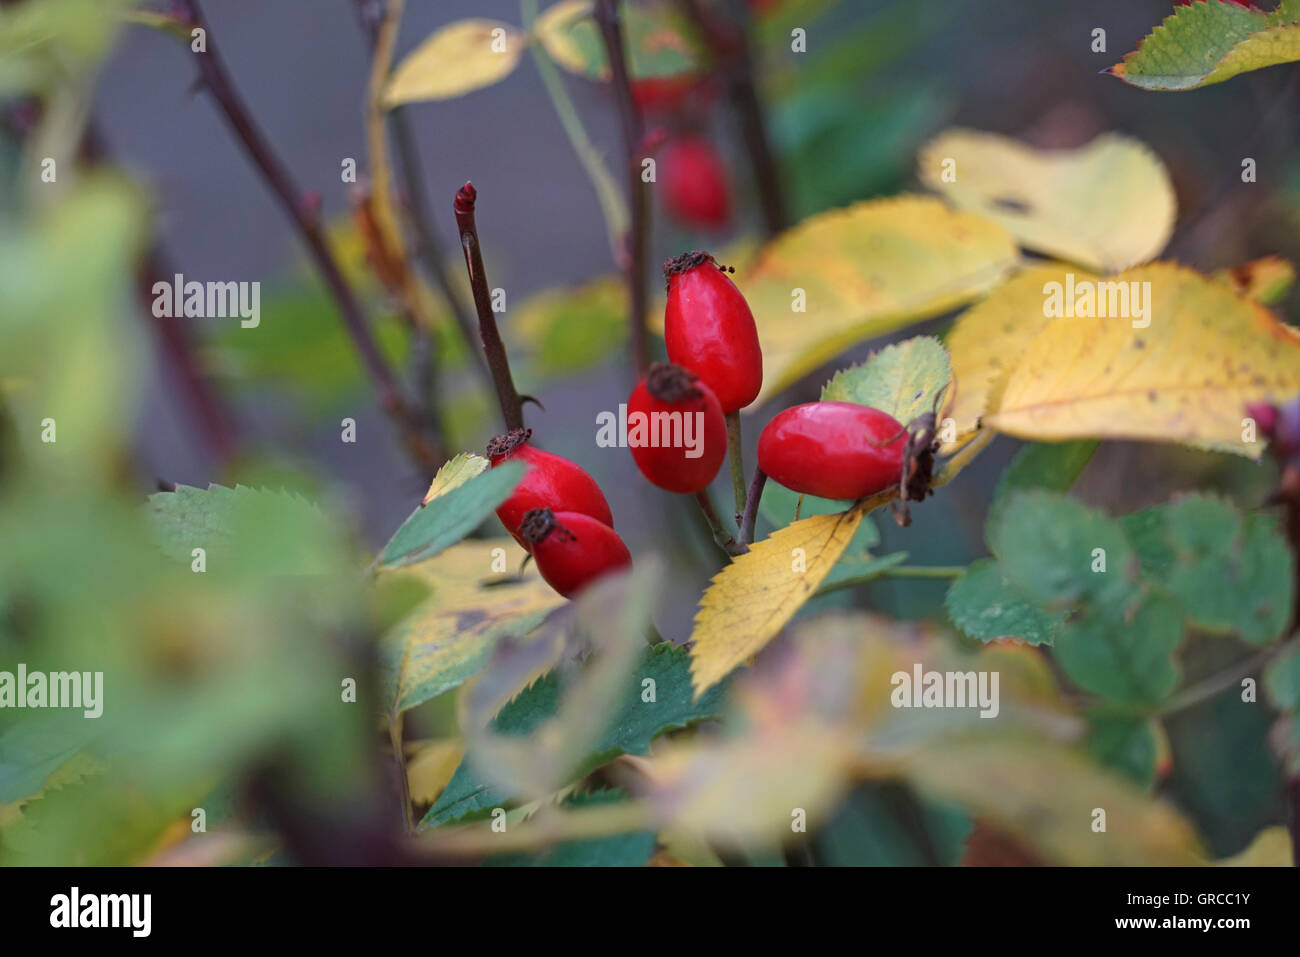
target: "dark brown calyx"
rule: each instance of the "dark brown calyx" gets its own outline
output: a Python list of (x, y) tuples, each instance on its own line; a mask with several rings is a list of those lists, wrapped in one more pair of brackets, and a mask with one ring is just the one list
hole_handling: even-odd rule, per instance
[(652, 396), (662, 401), (672, 403), (701, 398), (703, 394), (697, 385), (698, 377), (680, 366), (670, 363), (653, 363), (646, 376), (646, 389)]
[(532, 430), (521, 428), (498, 435), (489, 440), (486, 450), (489, 457), (508, 455), (531, 438)]
[(668, 288), (672, 276), (684, 273), (706, 263), (710, 263), (722, 271), (734, 273), (734, 267), (720, 265), (710, 253), (699, 250), (694, 250), (666, 260), (663, 266), (666, 288)]
[(521, 537), (531, 545), (536, 545), (553, 533), (558, 535), (562, 541), (576, 540), (576, 536), (568, 529), (558, 522), (552, 510), (548, 508), (531, 509), (524, 515), (518, 531)]

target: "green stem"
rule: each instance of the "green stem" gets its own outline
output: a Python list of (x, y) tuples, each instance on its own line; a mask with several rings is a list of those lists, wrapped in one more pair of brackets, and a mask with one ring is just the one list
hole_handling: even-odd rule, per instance
[(928, 579), (951, 579), (959, 577), (967, 571), (966, 566), (914, 566), (898, 565), (881, 572), (882, 577), (890, 577)]
[(736, 520), (739, 526), (746, 508), (747, 501), (740, 416), (739, 411), (726, 414), (727, 439), (736, 515)]
[(596, 193), (605, 223), (611, 250), (617, 262), (622, 260), (621, 244), (630, 227), (629, 213), (614, 179), (605, 165), (600, 153), (591, 142), (574, 105), (566, 90), (558, 68), (532, 35), (538, 14), (537, 0), (519, 0), (524, 30), (529, 36), (530, 50), (549, 97), (565, 132)]
[(707, 490), (702, 490), (694, 496), (717, 544), (731, 557), (746, 553), (750, 549), (743, 543), (737, 542), (726, 529), (711, 503)]

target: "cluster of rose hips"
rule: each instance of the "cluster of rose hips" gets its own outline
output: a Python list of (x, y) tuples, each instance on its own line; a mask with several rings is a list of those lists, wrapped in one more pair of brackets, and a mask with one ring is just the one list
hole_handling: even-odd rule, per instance
[[(755, 322), (744, 296), (710, 254), (696, 251), (669, 260), (663, 267), (668, 289), (664, 333), (669, 362), (653, 364), (628, 398), (628, 419), (639, 413), (646, 422), (657, 416), (699, 416), (701, 443), (692, 457), (686, 444), (629, 443), (637, 467), (652, 484), (674, 493), (697, 494), (713, 483), (729, 451), (726, 418), (754, 401), (762, 387), (762, 356)], [(914, 431), (878, 409), (846, 402), (823, 401), (797, 405), (778, 414), (764, 429), (757, 446), (760, 472), (794, 491), (839, 500), (857, 500), (898, 484), (900, 498), (922, 498), (928, 489), (933, 450), (933, 421)], [(492, 439), (487, 449), (493, 468), (510, 459), (530, 467), (513, 493), (496, 511), (503, 524), (536, 561), (540, 575), (559, 592), (569, 598), (598, 577), (631, 564), (630, 552), (613, 528), (611, 509), (594, 479), (576, 463), (530, 445), (531, 430), (519, 429)]]

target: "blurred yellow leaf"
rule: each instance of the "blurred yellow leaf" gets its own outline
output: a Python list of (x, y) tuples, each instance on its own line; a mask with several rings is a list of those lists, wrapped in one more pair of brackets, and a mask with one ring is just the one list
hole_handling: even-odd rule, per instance
[(951, 210), (933, 197), (905, 196), (864, 202), (815, 216), (776, 238), (760, 252), (752, 269), (738, 272), (735, 279), (754, 313), (764, 354), (764, 387), (751, 410), (854, 344), (949, 310), (991, 290), (1015, 268), (1018, 254), (1013, 240), (1002, 228), (983, 218)]
[(423, 499), (422, 504), (426, 505), (432, 500), (460, 486), (485, 471), (491, 465), (488, 459), (473, 453), (461, 452), (440, 467)]
[[(950, 414), (956, 423), (957, 439), (944, 449), (949, 452), (965, 443), (976, 431), (981, 418), (988, 412), (995, 387), (1004, 382), (1032, 339), (1049, 321), (1044, 309), (1044, 286), (1050, 282), (1064, 283), (1067, 267), (1047, 265), (1028, 268), (997, 288), (985, 299), (962, 313), (944, 340), (950, 355), (956, 385), (955, 396)], [(1094, 279), (1093, 275), (1078, 272), (1075, 281)]]
[(395, 715), (457, 686), (480, 670), (498, 639), (505, 634), (523, 634), (566, 600), (542, 580), (532, 565), (516, 576), (508, 576), (500, 570), (518, 568), (526, 554), (511, 538), (463, 541), (432, 558), (398, 571), (381, 571), (382, 577), (410, 577), (430, 587), (430, 596), (384, 638), (383, 652), (392, 691), (391, 713)]
[(1027, 248), (1098, 270), (1119, 270), (1148, 261), (1160, 253), (1170, 237), (1176, 215), (1176, 202), (1171, 182), (1162, 162), (1142, 142), (1116, 134), (1104, 134), (1080, 149), (1043, 151), (999, 135), (966, 129), (953, 129), (940, 134), (922, 150), (918, 158), (920, 179), (960, 209), (984, 215), (997, 222)]
[(526, 39), (516, 28), (500, 21), (473, 18), (454, 22), (435, 31), (397, 66), (384, 92), (383, 101), (385, 107), (390, 108), (407, 102), (453, 98), (500, 81), (515, 68), (526, 47)]
[(1034, 337), (1007, 380), (997, 408), (984, 424), (1021, 438), (1050, 441), (1087, 437), (1174, 441), (1257, 457), (1262, 445), (1243, 441), (1242, 420), (1247, 401), (1285, 398), (1300, 390), (1300, 333), (1278, 321), (1267, 309), (1223, 284), (1173, 264), (1155, 264), (1117, 275), (1112, 281), (1132, 284), (1135, 291), (1145, 290), (1149, 328), (1134, 328), (1137, 319), (1055, 317)]
[(1235, 867), (1288, 867), (1294, 865), (1291, 838), (1287, 828), (1283, 826), (1274, 826), (1262, 830), (1245, 849), (1236, 855), (1215, 862), (1216, 866)]
[(415, 753), (407, 760), (407, 773), (412, 801), (417, 804), (432, 804), (445, 787), (462, 759), (465, 750), (462, 742), (456, 739), (448, 739), (423, 742), (413, 749)]
[(818, 515), (794, 523), (773, 533), (720, 571), (702, 597), (692, 633), (692, 675), (696, 698), (742, 663), (764, 648), (816, 591), (847, 546), (867, 512), (890, 499), (892, 489), (842, 513)]
[[(1123, 779), (1098, 767), (1076, 751), (1024, 735), (957, 735), (935, 740), (915, 751), (902, 765), (907, 778), (934, 796), (958, 802), (1040, 851), (1051, 864), (1090, 866), (1108, 865), (1187, 866), (1204, 862), (1193, 828), (1170, 804), (1152, 798)], [(1094, 809), (1105, 811), (1105, 831), (1093, 831)]]

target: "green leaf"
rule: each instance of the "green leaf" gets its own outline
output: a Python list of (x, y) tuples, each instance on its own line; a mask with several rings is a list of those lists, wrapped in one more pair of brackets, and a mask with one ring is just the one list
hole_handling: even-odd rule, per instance
[(515, 462), (507, 462), (447, 489), (443, 494), (417, 509), (398, 530), (386, 546), (380, 558), (380, 564), (385, 566), (406, 565), (431, 557), (462, 539), (471, 532), (511, 495), (525, 472), (525, 465)]
[[(638, 831), (623, 834), (569, 841), (534, 855), (513, 853), (491, 856), (483, 862), (487, 866), (582, 867), (643, 867), (654, 852), (656, 837), (654, 831)], [(563, 802), (567, 808), (584, 808), (619, 803), (627, 799), (617, 788), (600, 791), (571, 796)]]
[(1035, 489), (1063, 493), (1070, 490), (1091, 459), (1099, 443), (1094, 440), (1079, 440), (1057, 443), (1027, 443), (1017, 454), (999, 480), (990, 509), (990, 515), (1000, 510), (1014, 492)]
[(1001, 560), (1004, 575), (1029, 598), (1048, 606), (1067, 605), (1086, 599), (1108, 608), (1120, 607), (1134, 594), (1135, 584), (1128, 576), (1133, 553), (1119, 524), (1065, 496), (1038, 490), (1012, 493), (1002, 510), (993, 516), (987, 530), (990, 547)]
[(1154, 781), (1158, 748), (1156, 733), (1152, 722), (1145, 718), (1117, 711), (1098, 709), (1088, 715), (1090, 731), (1086, 744), (1087, 750), (1103, 765), (1114, 769), (1144, 788), (1150, 788)]
[(48, 713), (26, 720), (7, 729), (0, 736), (0, 805), (11, 803), (38, 793), (48, 777), (95, 739), (100, 730), (94, 721), (88, 720), (79, 712), (64, 714)]
[(1297, 646), (1270, 662), (1264, 673), (1264, 684), (1270, 700), (1279, 710), (1291, 712), (1300, 710), (1300, 646)]
[(816, 831), (814, 841), (819, 860), (827, 866), (953, 866), (961, 859), (966, 840), (972, 829), (972, 817), (957, 805), (920, 798), (898, 783), (861, 785), (847, 797), (824, 827)]
[(1252, 515), (1244, 520), (1231, 504), (1206, 495), (1183, 498), (1165, 507), (1168, 536), (1176, 555), (1176, 562), (1170, 570), (1167, 582), (1189, 617), (1197, 626), (1210, 631), (1237, 633), (1250, 644), (1265, 644), (1280, 635), (1290, 619), (1292, 604), (1293, 557), (1270, 516)]
[(587, 369), (613, 353), (627, 338), (627, 289), (620, 278), (603, 276), (578, 287), (544, 291), (530, 298), (511, 312), (511, 328), (515, 340), (528, 354), (527, 375), (519, 377), (528, 381), (568, 375)]
[(858, 365), (838, 372), (822, 390), (820, 400), (850, 402), (879, 409), (892, 416), (904, 427), (919, 415), (937, 411), (951, 380), (951, 369), (947, 351), (935, 337), (918, 336), (886, 347)]
[(1183, 618), (1175, 602), (1161, 595), (1150, 593), (1132, 614), (1126, 614), (1115, 606), (1101, 603), (1064, 627), (1055, 644), (1056, 659), (1067, 676), (1077, 685), (1116, 702), (1141, 705), (1157, 702), (1169, 694), (1177, 684), (1178, 671), (1171, 657), (1184, 635)]
[[(852, 503), (848, 501), (833, 500), (799, 493), (786, 488), (775, 481), (770, 481), (765, 484), (759, 506), (760, 513), (777, 528), (782, 528), (797, 520), (815, 515), (837, 514), (846, 510)], [(874, 535), (873, 541), (860, 541), (864, 548), (878, 543), (878, 533), (873, 522), (865, 521), (856, 536)]]
[(1064, 612), (1051, 612), (1029, 599), (1006, 579), (998, 562), (992, 558), (974, 562), (950, 587), (944, 602), (953, 623), (970, 637), (986, 642), (1006, 638), (1015, 638), (1032, 645), (1051, 644), (1063, 625), (1066, 616)]
[[(647, 754), (651, 740), (666, 731), (684, 727), (718, 713), (724, 686), (719, 683), (693, 703), (688, 652), (665, 642), (647, 650), (629, 685), (619, 699), (623, 704), (610, 721), (585, 762), (587, 771), (623, 753)], [(441, 796), (420, 823), (423, 828), (481, 813), (509, 802), (512, 797), (484, 782), (474, 770), (472, 753), (459, 766)], [(512, 736), (526, 735), (557, 713), (561, 692), (559, 677), (551, 671), (509, 702), (492, 721), (496, 733)], [(656, 702), (642, 702), (642, 683), (647, 677), (655, 680)]]
[[(209, 571), (237, 566), (250, 573), (254, 566), (275, 565), (280, 571), (297, 573), (338, 569), (339, 533), (316, 506), (293, 492), (237, 485), (234, 489), (212, 484), (206, 489), (178, 485), (173, 492), (160, 492), (149, 497), (148, 514), (165, 555), (188, 564), (194, 559), (193, 548), (203, 548)], [(264, 531), (269, 528), (277, 529), (274, 542)]]
[(1198, 2), (1178, 7), (1120, 63), (1110, 67), (1110, 73), (1128, 83), (1148, 90), (1181, 91), (1221, 82), (1241, 73), (1300, 59), (1300, 0), (1283, 0), (1273, 12), (1247, 8), (1222, 0)]

